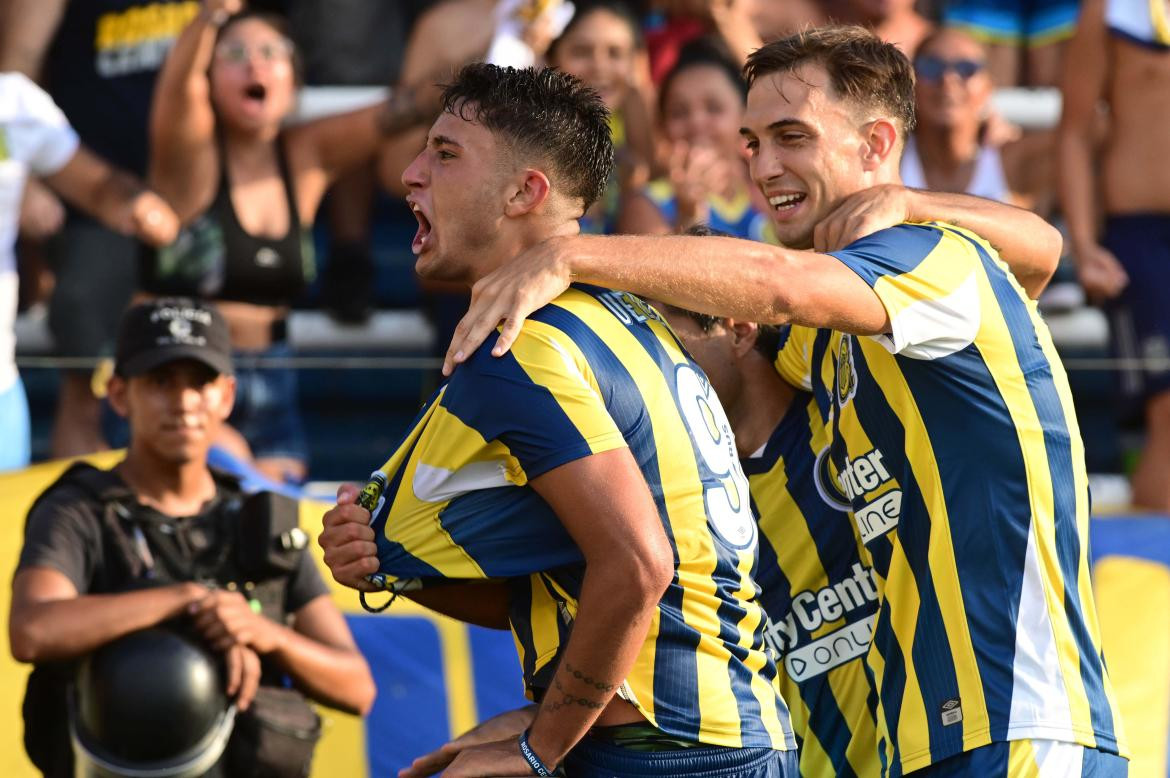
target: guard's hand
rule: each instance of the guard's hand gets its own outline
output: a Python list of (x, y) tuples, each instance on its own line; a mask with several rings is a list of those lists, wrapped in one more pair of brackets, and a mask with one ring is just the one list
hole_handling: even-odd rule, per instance
[(503, 325), (491, 355), (498, 357), (506, 353), (519, 334), (526, 318), (532, 313), (555, 299), (568, 288), (571, 278), (568, 256), (573, 242), (583, 238), (575, 236), (549, 239), (525, 251), (515, 259), (482, 278), (473, 286), (470, 306), (455, 331), (444, 359), (443, 374), (449, 376), (457, 365), (467, 360), (499, 325)]
[(1102, 301), (1114, 298), (1129, 284), (1129, 277), (1113, 253), (1099, 245), (1094, 244), (1074, 250), (1078, 278), (1088, 297), (1095, 301)]
[(259, 657), (253, 650), (241, 645), (234, 645), (225, 652), (225, 658), (227, 673), (227, 682), (226, 691), (229, 697), (235, 696), (237, 708), (241, 711), (246, 710), (252, 702), (258, 689), (261, 675), (261, 665)]
[(176, 240), (180, 227), (180, 222), (177, 215), (166, 201), (152, 191), (147, 190), (138, 194), (132, 201), (130, 210), (131, 232), (145, 243), (156, 247), (168, 245)]
[(522, 708), (505, 712), (488, 719), (462, 735), (448, 742), (438, 749), (415, 759), (409, 767), (399, 771), (398, 778), (421, 778), (432, 775), (447, 767), (463, 751), (473, 746), (517, 737), (530, 726), (536, 714), (537, 708), (534, 704)]
[(448, 768), (440, 774), (445, 778), (465, 778), (498, 777), (519, 778), (532, 775), (532, 770), (519, 750), (518, 737), (468, 747), (460, 752), (454, 759)]
[(253, 610), (250, 604), (239, 592), (212, 590), (200, 601), (188, 607), (195, 626), (210, 645), (217, 650), (226, 651), (235, 645), (247, 646), (262, 655), (270, 653), (278, 648), (280, 643), (279, 625)]
[(846, 198), (814, 227), (814, 249), (821, 253), (838, 250), (867, 235), (902, 223), (910, 219), (913, 191), (902, 186), (889, 184), (874, 186), (856, 193)]
[(335, 580), (345, 586), (367, 592), (379, 591), (378, 587), (365, 580), (366, 576), (378, 571), (379, 565), (374, 531), (369, 525), (371, 513), (355, 503), (360, 491), (354, 484), (343, 484), (337, 492), (337, 504), (323, 516), (323, 530), (317, 540), (324, 552), (324, 560)]

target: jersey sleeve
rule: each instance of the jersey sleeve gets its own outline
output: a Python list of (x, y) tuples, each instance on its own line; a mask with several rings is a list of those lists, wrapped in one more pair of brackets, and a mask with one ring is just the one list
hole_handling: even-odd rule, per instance
[(939, 226), (904, 224), (866, 236), (832, 255), (859, 275), (875, 292), (885, 308), (891, 324), (889, 333), (875, 338), (892, 353), (920, 359), (937, 359), (961, 350), (973, 342), (980, 326), (981, 316), (979, 287), (980, 253), (976, 243), (959, 234)]
[(489, 441), (497, 440), (507, 447), (530, 480), (571, 461), (626, 446), (625, 438), (608, 412), (600, 390), (586, 363), (576, 358), (555, 335), (542, 329), (539, 323), (529, 321), (507, 355), (497, 358), (489, 353), (496, 339), (492, 336), (461, 369), (466, 372), (450, 383), (443, 402), (446, 409)]
[(815, 330), (798, 325), (781, 328), (781, 339), (774, 363), (777, 373), (789, 384), (807, 391), (812, 391), (811, 349)]
[(16, 113), (16, 119), (7, 128), (7, 150), (9, 155), (26, 164), (34, 174), (43, 176), (55, 174), (71, 160), (79, 146), (79, 139), (63, 113), (48, 94), (26, 77), (16, 74), (9, 74), (19, 109)]
[(74, 585), (80, 595), (88, 591), (94, 568), (93, 550), (100, 547), (101, 539), (97, 519), (83, 507), (84, 498), (78, 495), (75, 503), (69, 500), (69, 492), (63, 490), (62, 495), (53, 495), (41, 500), (29, 514), (25, 529), (25, 536), (17, 571), (32, 567), (48, 567), (65, 575)]

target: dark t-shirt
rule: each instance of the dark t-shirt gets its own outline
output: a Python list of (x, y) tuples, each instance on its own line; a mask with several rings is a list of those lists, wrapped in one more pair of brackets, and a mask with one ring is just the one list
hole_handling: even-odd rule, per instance
[[(112, 472), (90, 471), (94, 480), (102, 482), (97, 493), (118, 498), (104, 502), (95, 497), (93, 482), (87, 487), (71, 473), (45, 491), (30, 511), (17, 572), (32, 567), (47, 567), (64, 574), (81, 594), (109, 594), (164, 585), (193, 578), (175, 575), (173, 565), (168, 565), (166, 554), (148, 539), (148, 533), (115, 532), (109, 522), (122, 522), (127, 529), (134, 525), (120, 516), (107, 517), (107, 505), (134, 508), (135, 501), (127, 486)], [(73, 662), (38, 664), (30, 677), (24, 705), (26, 751), (34, 763), (50, 778), (69, 778), (73, 773), (65, 690), (73, 671)], [(243, 497), (235, 480), (214, 470), (218, 492), (195, 516), (169, 519), (144, 506), (138, 506), (136, 516), (145, 521), (155, 518), (172, 526), (187, 541), (197, 542), (203, 550), (193, 555), (196, 569), (213, 579), (212, 572), (224, 562), (232, 537), (217, 537), (217, 524), (226, 535), (226, 523), (214, 520), (218, 511), (235, 507)], [(328, 590), (309, 553), (301, 553), (293, 570), (282, 579), (270, 579), (257, 585), (268, 593), (259, 598), (266, 603), (265, 616), (288, 623), (296, 612)], [(262, 683), (279, 685), (284, 677), (279, 667), (262, 657)], [(140, 563), (129, 564), (118, 546), (129, 538)]]
[(200, 12), (199, 0), (69, 0), (45, 60), (45, 77), (48, 89), (86, 145), (106, 159), (141, 176), (145, 174), (147, 159), (147, 128), (155, 80), (172, 44), (186, 25)]
[[(80, 594), (104, 594), (122, 592), (151, 585), (149, 581), (132, 581), (117, 562), (118, 554), (111, 546), (115, 541), (103, 527), (102, 506), (81, 487), (68, 482), (55, 485), (38, 500), (28, 517), (18, 570), (36, 566), (53, 568), (68, 577)], [(328, 590), (309, 553), (302, 553), (297, 568), (287, 578), (283, 610), (285, 616), (290, 616), (305, 605)], [(240, 493), (232, 487), (231, 479), (217, 475), (217, 495), (195, 516), (178, 519), (177, 523), (205, 521), (226, 500), (236, 499)], [(157, 559), (161, 553), (147, 542), (150, 559)], [(147, 506), (138, 508), (146, 514), (159, 515)], [(216, 551), (213, 547), (206, 556), (214, 557)]]

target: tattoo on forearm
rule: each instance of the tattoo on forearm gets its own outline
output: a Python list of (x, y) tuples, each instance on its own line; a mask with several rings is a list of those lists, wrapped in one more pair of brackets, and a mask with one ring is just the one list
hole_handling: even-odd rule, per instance
[(555, 689), (559, 692), (559, 696), (550, 694), (546, 698), (544, 707), (553, 712), (576, 705), (592, 710), (600, 710), (606, 706), (606, 702), (593, 701), (583, 697), (578, 697), (566, 691), (555, 678), (553, 682)]
[(574, 668), (566, 660), (564, 669), (576, 679), (600, 691), (607, 692), (615, 690), (618, 684), (609, 684), (602, 681), (595, 680)]

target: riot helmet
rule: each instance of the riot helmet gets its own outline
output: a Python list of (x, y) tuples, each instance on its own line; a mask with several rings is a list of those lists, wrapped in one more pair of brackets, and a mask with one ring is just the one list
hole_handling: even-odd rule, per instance
[(132, 633), (99, 648), (81, 662), (70, 698), (70, 724), (77, 778), (110, 778), (117, 776), (140, 778), (190, 778), (205, 774), (220, 758), (232, 731), (236, 711), (225, 693), (225, 677), (220, 658), (200, 643), (171, 630), (157, 628)]

